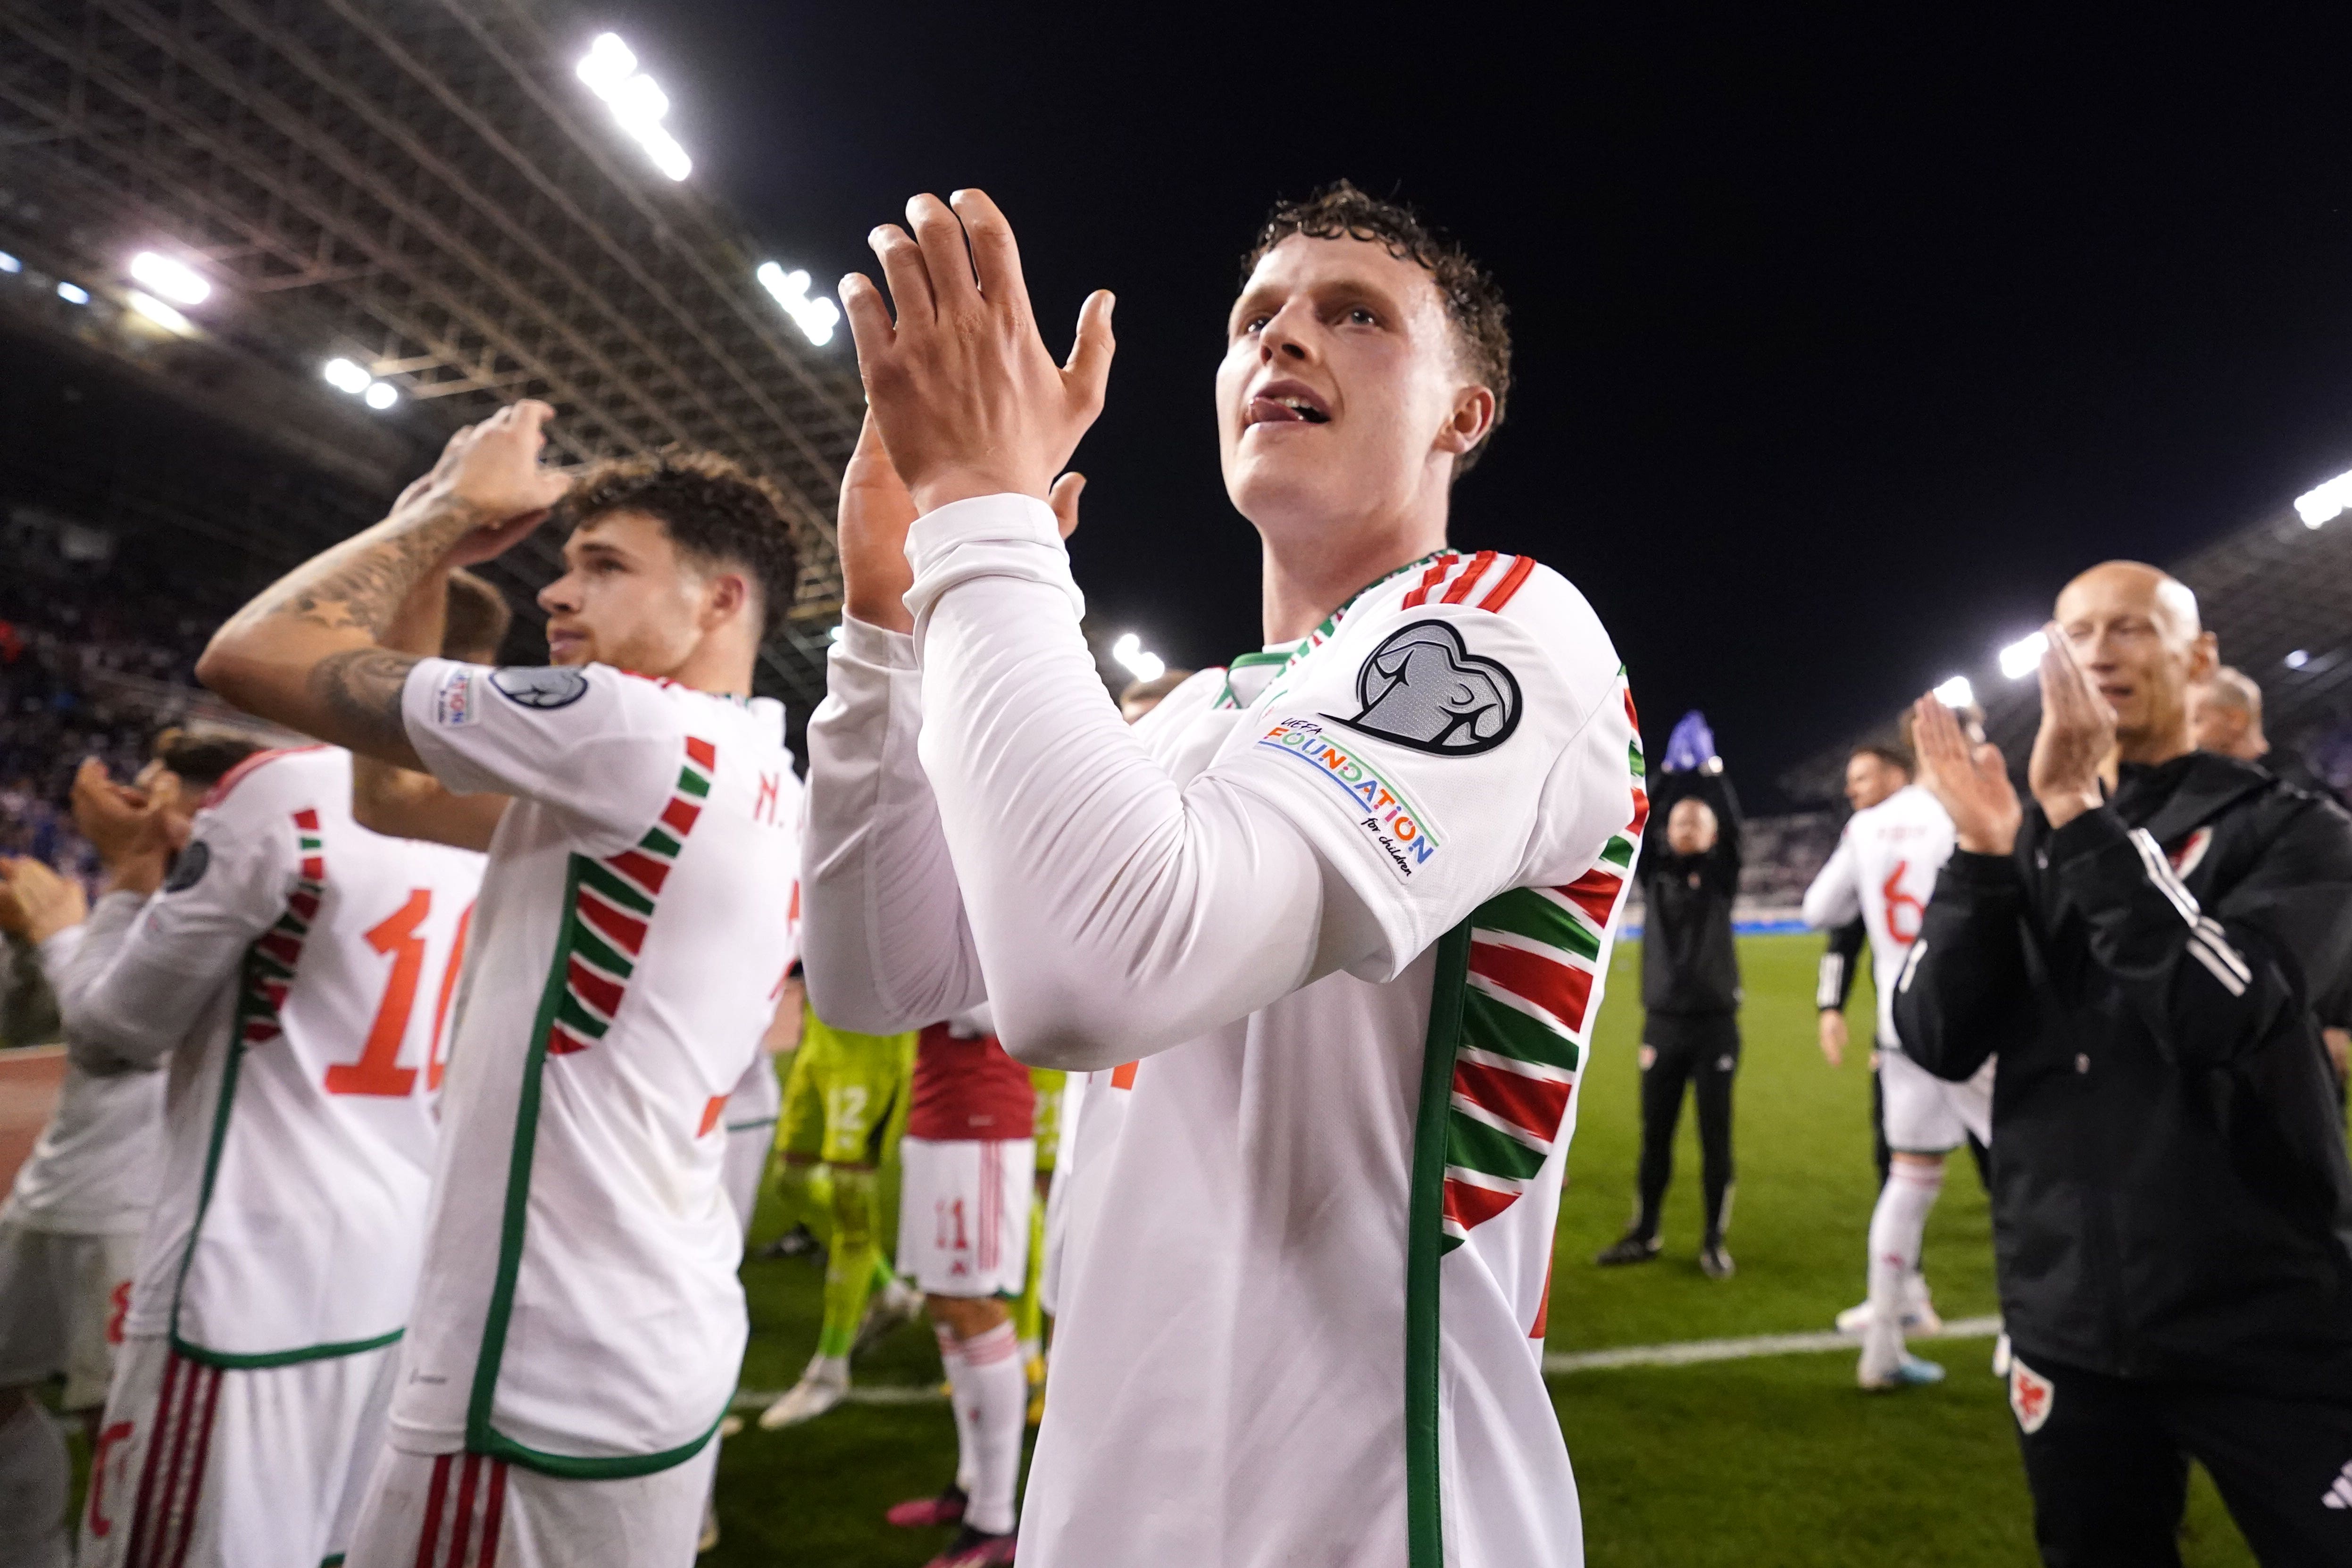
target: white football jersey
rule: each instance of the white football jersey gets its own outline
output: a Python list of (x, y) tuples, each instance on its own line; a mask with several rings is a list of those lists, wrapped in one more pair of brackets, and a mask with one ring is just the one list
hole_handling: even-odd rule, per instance
[[(56, 1103), (31, 1152), (17, 1173), (2, 1214), (28, 1228), (54, 1234), (136, 1236), (144, 1230), (156, 1194), (165, 1080), (161, 1069), (133, 1069), (100, 1077), (67, 1060)], [(47, 974), (60, 974), (86, 932), (77, 925), (54, 934), (39, 950), (37, 962)]]
[[(1214, 1019), (1194, 1037), (1089, 1080), (1060, 1284), (1054, 1387), (1022, 1519), (1022, 1559), (1048, 1568), (1317, 1561), (1505, 1566), (1580, 1561), (1580, 1524), (1568, 1454), (1540, 1372), (1553, 1231), (1579, 1081), (1646, 807), (1638, 733), (1620, 663), (1598, 619), (1573, 586), (1525, 557), (1444, 551), (1364, 591), (1303, 641), (1195, 677), (1135, 729), (1147, 760), (1117, 739), (1078, 643), (1066, 560), (1044, 507), (995, 498), (941, 510), (916, 525), (918, 644), (854, 625), (834, 655), (829, 700), (812, 731), (811, 988), (854, 989), (855, 943), (819, 954), (820, 935), (900, 907), (891, 889), (947, 862), (919, 841), (919, 811), (861, 823), (858, 811), (935, 780), (939, 826), (961, 867), (990, 855), (1069, 863), (1074, 897), (1009, 921), (962, 877), (964, 912), (1008, 1046), (1024, 1047), (1022, 973), (1101, 942), (1133, 943), (1122, 971), (1092, 974), (1103, 1003), (1164, 1034), (1169, 1017)], [(1068, 690), (1017, 698), (1070, 737), (1015, 760), (971, 745), (976, 731), (1009, 724), (990, 693), (1029, 658), (1068, 668)], [(1304, 946), (1255, 971), (1196, 915), (1227, 897), (1302, 915)], [(1034, 816), (990, 807), (965, 785), (987, 771), (1064, 781)], [(877, 994), (978, 977), (954, 955), (891, 953)], [(1204, 889), (1174, 922), (1140, 890), (1161, 865)], [(922, 770), (907, 773), (903, 743), (919, 668)]]
[(168, 1333), (182, 1355), (223, 1367), (279, 1364), (372, 1350), (399, 1338), (414, 1296), (436, 1138), (431, 1080), (460, 932), (478, 883), (481, 856), (370, 833), (352, 819), (350, 753), (316, 747), (255, 754), (211, 794), (165, 887), (150, 900), (120, 893), (101, 900), (57, 986), (75, 1060), (99, 1070), (169, 1057), (162, 1177), (124, 1330), (133, 1336)]
[(393, 1444), (414, 1454), (467, 1450), (573, 1479), (642, 1475), (683, 1462), (705, 1444), (731, 1398), (748, 1328), (738, 1269), (742, 1233), (721, 1181), (726, 1103), (755, 1060), (793, 952), (788, 913), (796, 871), (800, 788), (775, 711), (601, 667), (496, 669), (427, 658), (410, 675), (404, 723), (419, 756), (449, 789), (514, 795), (496, 831), (458, 1000), (423, 1284), (391, 1415)]
[(1851, 817), (1831, 858), (1805, 893), (1801, 910), (1808, 925), (1825, 930), (1863, 918), (1870, 942), (1877, 1004), (1876, 1039), (1881, 1049), (1900, 1049), (1893, 1021), (1893, 996), (1940, 870), (1956, 848), (1956, 832), (1947, 813), (1924, 786), (1913, 783)]

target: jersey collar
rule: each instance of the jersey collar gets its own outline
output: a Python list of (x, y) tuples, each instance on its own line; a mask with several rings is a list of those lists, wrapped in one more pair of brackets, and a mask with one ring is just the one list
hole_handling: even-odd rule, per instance
[(1237, 697), (1233, 678), (1234, 671), (1245, 671), (1273, 666), (1273, 674), (1260, 683), (1245, 680), (1243, 684), (1256, 684), (1258, 695), (1337, 633), (1337, 629), (1361, 601), (1395, 578), (1425, 566), (1452, 552), (1450, 546), (1435, 550), (1387, 572), (1354, 593), (1304, 637), (1291, 644), (1271, 646), (1262, 650), (1238, 655), (1228, 663), (1226, 682), (1214, 707), (1222, 709), (1249, 705)]

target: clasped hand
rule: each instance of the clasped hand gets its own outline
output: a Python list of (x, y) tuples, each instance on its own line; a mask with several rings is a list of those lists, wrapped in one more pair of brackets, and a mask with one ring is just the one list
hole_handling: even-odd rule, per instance
[[(2059, 626), (2048, 626), (2040, 667), (2042, 714), (2028, 768), (2029, 785), (2054, 829), (2102, 803), (2098, 768), (2116, 743), (2116, 716), (2076, 660)], [(1920, 780), (1952, 817), (1960, 848), (1975, 853), (2011, 854), (2023, 813), (2000, 750), (1989, 743), (1971, 746), (1948, 706), (1931, 694), (1918, 699), (1912, 712)]]

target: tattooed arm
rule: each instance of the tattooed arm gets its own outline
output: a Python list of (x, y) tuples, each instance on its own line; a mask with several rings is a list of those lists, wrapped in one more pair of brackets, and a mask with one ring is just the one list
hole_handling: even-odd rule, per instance
[(422, 581), (446, 569), (495, 556), (530, 531), (564, 491), (564, 479), (538, 464), (548, 405), (525, 400), (454, 436), (433, 470), (404, 491), (386, 519), (289, 573), (250, 602), (216, 632), (196, 668), (199, 680), (246, 711), (365, 755), (413, 770), (422, 768), (401, 720), (403, 687), (418, 657), (386, 645), (401, 607)]
[[(355, 820), (373, 832), (485, 852), (511, 797), (495, 793), (462, 794), (451, 791), (431, 775), (362, 753), (353, 754), (352, 806)], [(446, 631), (452, 572), (437, 567), (412, 590), (381, 641), (385, 647), (404, 655), (437, 655), (467, 662), (487, 663), (495, 660), (496, 648), (450, 646)]]

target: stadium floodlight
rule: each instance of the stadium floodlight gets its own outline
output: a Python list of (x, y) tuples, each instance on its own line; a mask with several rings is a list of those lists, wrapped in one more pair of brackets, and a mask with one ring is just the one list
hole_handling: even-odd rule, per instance
[(188, 319), (173, 307), (139, 289), (131, 289), (126, 292), (126, 301), (134, 312), (178, 334), (191, 334), (194, 330)]
[(323, 377), (331, 386), (349, 395), (359, 395), (364, 394), (373, 380), (368, 372), (347, 358), (338, 357), (327, 362), (322, 368)]
[(618, 36), (608, 32), (598, 36), (575, 68), (579, 79), (608, 104), (617, 121), (646, 151), (660, 173), (673, 181), (682, 181), (691, 173), (692, 163), (683, 148), (661, 123), (670, 105), (667, 97), (650, 78), (638, 70), (636, 57)]
[(2306, 528), (2315, 530), (2348, 510), (2352, 510), (2352, 471), (2333, 479), (2297, 498), (2293, 505)]
[(362, 395), (363, 400), (370, 408), (379, 411), (388, 410), (399, 400), (398, 390), (386, 382), (373, 381), (366, 387)]
[(129, 267), (130, 275), (157, 296), (179, 305), (197, 305), (208, 298), (213, 289), (207, 279), (185, 264), (153, 252), (143, 251), (133, 256)]
[(1974, 694), (1970, 681), (1964, 675), (1955, 675), (1936, 687), (1932, 692), (1946, 707), (1956, 710), (1967, 708), (1974, 704)]
[(10, 253), (0, 251), (0, 271), (12, 274), (21, 272), (23, 265), (20, 258)]
[(1112, 658), (1138, 679), (1147, 681), (1158, 679), (1166, 669), (1165, 662), (1160, 657), (1142, 648), (1139, 634), (1131, 632), (1122, 635), (1113, 643)]
[(830, 342), (842, 315), (838, 307), (830, 298), (809, 296), (810, 273), (799, 268), (787, 274), (778, 262), (772, 260), (761, 263), (755, 270), (755, 278), (791, 317), (811, 342), (820, 347)]
[(2283, 661), (2286, 668), (2292, 670), (2301, 670), (2310, 662), (2310, 655), (2306, 649), (2297, 648), (2289, 652)]
[(2037, 669), (2047, 645), (2047, 637), (2044, 632), (2037, 631), (2001, 648), (1999, 654), (1999, 665), (2002, 674), (2011, 679), (2021, 679)]
[(69, 281), (60, 280), (56, 285), (56, 292), (58, 298), (77, 306), (87, 306), (90, 301), (91, 297), (88, 290)]

